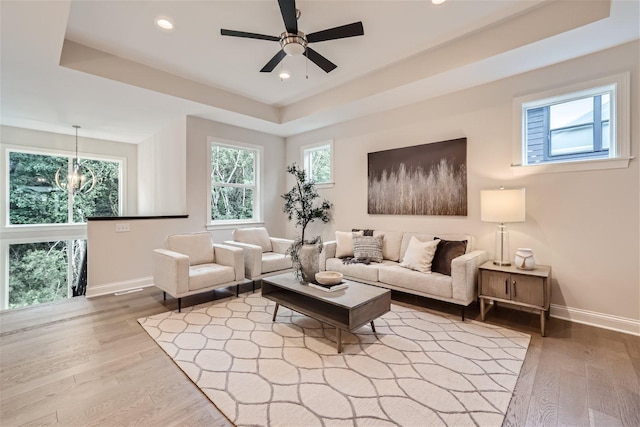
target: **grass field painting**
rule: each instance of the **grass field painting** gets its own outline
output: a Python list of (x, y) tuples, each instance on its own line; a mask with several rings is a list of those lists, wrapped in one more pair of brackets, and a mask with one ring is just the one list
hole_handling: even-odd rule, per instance
[(436, 215), (467, 216), (466, 142), (466, 138), (452, 140), (382, 151), (368, 154), (368, 214), (403, 215)]

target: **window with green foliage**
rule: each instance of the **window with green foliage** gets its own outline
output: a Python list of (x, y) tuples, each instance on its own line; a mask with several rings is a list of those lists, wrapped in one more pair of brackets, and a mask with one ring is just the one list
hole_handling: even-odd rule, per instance
[(302, 153), (304, 169), (309, 179), (310, 180), (317, 184), (333, 184), (333, 163), (332, 158), (333, 144), (332, 140), (319, 143), (302, 147)]
[(67, 191), (57, 187), (55, 183), (55, 174), (59, 169), (66, 170), (73, 161), (73, 157), (67, 157), (12, 151), (9, 151), (9, 225), (83, 223), (90, 216), (118, 216), (120, 212), (120, 163), (116, 161), (94, 160), (81, 160), (82, 163), (92, 168), (97, 178), (96, 186), (89, 193), (80, 193), (74, 196)]
[(210, 222), (215, 223), (221, 221), (259, 221), (258, 191), (259, 185), (259, 162), (260, 150), (256, 148), (250, 148), (246, 146), (237, 146), (212, 142), (210, 146), (210, 162), (211, 166), (210, 185)]
[(60, 241), (14, 244), (9, 245), (9, 279), (8, 308), (13, 308), (59, 300), (78, 295), (83, 292), (78, 286), (78, 280), (82, 266), (86, 248), (86, 240), (64, 240)]
[(84, 226), (89, 216), (119, 216), (122, 209), (122, 161), (101, 159), (79, 159), (81, 163), (90, 167), (97, 178), (95, 186), (90, 192), (74, 194), (56, 186), (55, 177), (57, 172), (65, 174), (73, 168), (74, 155), (55, 155), (32, 151), (8, 149), (4, 152), (8, 167), (6, 179), (8, 191), (6, 195), (4, 229), (12, 233), (0, 246), (7, 270), (7, 277), (0, 277), (1, 285), (0, 309), (11, 308), (53, 301), (84, 294), (86, 283), (86, 244)]

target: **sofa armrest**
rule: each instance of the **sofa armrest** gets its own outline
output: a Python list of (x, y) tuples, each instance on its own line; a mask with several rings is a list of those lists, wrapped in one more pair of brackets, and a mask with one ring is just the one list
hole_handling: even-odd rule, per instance
[(452, 289), (454, 299), (459, 300), (467, 304), (471, 303), (477, 296), (477, 281), (479, 266), (489, 259), (489, 255), (486, 251), (480, 250), (476, 250), (453, 259), (451, 265)]
[(262, 269), (262, 246), (234, 241), (225, 241), (224, 244), (240, 248), (243, 250), (244, 263), (245, 277), (253, 280), (262, 274), (261, 267)]
[(331, 241), (323, 242), (323, 249), (320, 254), (319, 261), (319, 271), (326, 271), (326, 260), (335, 257), (336, 252), (337, 248), (337, 241)]
[(157, 249), (152, 251), (152, 266), (154, 285), (173, 296), (178, 297), (182, 294), (188, 292), (189, 274), (189, 259), (186, 255), (164, 249)]
[(272, 245), (272, 251), (276, 253), (283, 254), (287, 253), (286, 252), (293, 243), (294, 241), (290, 239), (270, 237), (270, 238)]
[(215, 263), (222, 265), (234, 267), (235, 271), (235, 280), (239, 281), (243, 279), (245, 274), (244, 267), (244, 260), (243, 249), (229, 245), (216, 244), (212, 245), (214, 249)]

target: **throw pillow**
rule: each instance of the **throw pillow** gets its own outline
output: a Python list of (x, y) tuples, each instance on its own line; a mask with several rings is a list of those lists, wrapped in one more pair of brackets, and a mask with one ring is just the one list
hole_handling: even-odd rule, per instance
[(383, 237), (382, 235), (379, 236), (353, 236), (354, 257), (358, 259), (368, 259), (373, 262), (381, 263), (383, 259), (382, 251)]
[(364, 236), (373, 236), (374, 234), (374, 230), (372, 229), (354, 229), (356, 228), (352, 229), (352, 232), (362, 232)]
[[(451, 263), (453, 259), (466, 253), (467, 242), (466, 240), (458, 241), (449, 241), (440, 239), (434, 256), (431, 271), (450, 276), (451, 274)], [(436, 236), (434, 240), (438, 239)]]
[(347, 232), (335, 231), (337, 247), (336, 248), (336, 258), (350, 257), (354, 256), (353, 237), (356, 236), (362, 236), (363, 231), (357, 232)]
[(404, 255), (400, 266), (424, 273), (431, 273), (431, 267), (434, 255), (440, 240), (427, 241), (425, 242), (421, 241), (414, 236), (412, 236)]

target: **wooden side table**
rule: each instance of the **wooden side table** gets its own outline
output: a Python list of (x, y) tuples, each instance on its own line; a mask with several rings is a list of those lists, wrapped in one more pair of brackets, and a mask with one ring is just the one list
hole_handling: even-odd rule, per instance
[(502, 266), (494, 265), (492, 261), (488, 261), (479, 267), (479, 288), (478, 293), (480, 301), (481, 320), (485, 320), (485, 300), (491, 300), (495, 302), (504, 302), (518, 306), (531, 308), (540, 311), (541, 336), (545, 336), (545, 320), (549, 312), (551, 292), (551, 266), (537, 265), (534, 270), (522, 270), (512, 266)]

